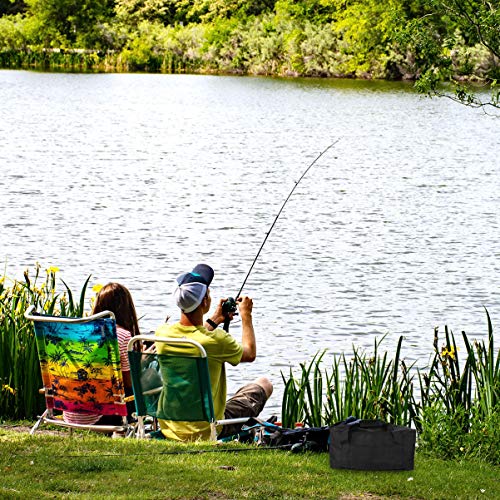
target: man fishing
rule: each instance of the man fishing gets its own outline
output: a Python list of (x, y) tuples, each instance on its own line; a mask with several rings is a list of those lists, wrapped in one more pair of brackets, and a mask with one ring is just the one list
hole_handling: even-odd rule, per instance
[[(252, 318), (253, 300), (245, 295), (236, 299), (242, 324), (242, 340), (241, 345), (228, 333), (217, 326), (226, 319), (223, 309), (224, 298), (220, 300), (213, 315), (204, 322), (204, 315), (208, 313), (211, 305), (210, 286), (214, 276), (213, 268), (205, 264), (199, 264), (190, 272), (184, 273), (177, 277), (174, 298), (181, 311), (180, 322), (171, 325), (163, 324), (155, 332), (155, 336), (181, 338), (189, 338), (198, 342), (203, 346), (207, 353), (215, 415), (216, 419), (224, 419), (258, 416), (273, 391), (273, 386), (267, 378), (261, 377), (239, 389), (236, 394), (226, 402), (227, 390), (226, 385), (225, 362), (235, 366), (242, 362), (253, 362), (256, 357), (256, 341)], [(187, 441), (199, 439), (210, 439), (210, 425), (206, 422), (169, 421), (160, 419), (159, 422), (162, 433), (166, 438)], [(241, 428), (241, 424), (226, 425), (218, 435), (219, 438), (237, 433)], [(158, 353), (169, 349), (164, 344), (157, 343)], [(230, 312), (228, 317), (232, 319), (234, 312)]]

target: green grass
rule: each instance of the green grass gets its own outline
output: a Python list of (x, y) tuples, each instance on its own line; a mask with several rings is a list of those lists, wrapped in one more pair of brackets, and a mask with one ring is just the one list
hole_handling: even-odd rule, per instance
[(18, 433), (5, 426), (0, 428), (0, 470), (2, 474), (0, 485), (0, 498), (195, 498), (358, 498), (364, 496), (375, 498), (500, 498), (499, 468), (476, 461), (441, 461), (417, 452), (414, 471), (399, 472), (365, 472), (330, 469), (328, 454), (295, 454), (285, 451), (237, 445), (219, 447), (209, 444), (176, 444), (166, 441), (116, 440), (84, 433), (71, 436), (66, 432), (60, 431), (55, 435)]

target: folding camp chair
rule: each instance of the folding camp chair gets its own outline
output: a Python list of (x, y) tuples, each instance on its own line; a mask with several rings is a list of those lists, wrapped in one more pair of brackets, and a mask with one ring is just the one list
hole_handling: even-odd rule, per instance
[[(137, 438), (145, 436), (144, 418), (147, 416), (174, 421), (208, 422), (210, 426), (210, 440), (217, 440), (216, 427), (222, 425), (245, 423), (250, 417), (220, 420), (215, 419), (207, 355), (203, 346), (194, 340), (183, 338), (154, 337), (142, 335), (133, 337), (128, 343), (128, 353), (138, 422), (137, 427)], [(139, 347), (143, 341), (167, 344), (173, 351), (159, 354), (142, 353)]]
[[(25, 313), (26, 318), (33, 321), (41, 370), (43, 386), (42, 391), (45, 395), (46, 409), (29, 433), (34, 433), (42, 423), (61, 426), (71, 429), (84, 429), (107, 433), (118, 432), (130, 435), (134, 428), (127, 423), (127, 411), (120, 359), (115, 317), (112, 312), (106, 311), (83, 318), (71, 318), (43, 315), (36, 312), (32, 305)], [(68, 411), (82, 414), (117, 415), (121, 417), (121, 425), (80, 424), (67, 422), (62, 419), (61, 411)]]

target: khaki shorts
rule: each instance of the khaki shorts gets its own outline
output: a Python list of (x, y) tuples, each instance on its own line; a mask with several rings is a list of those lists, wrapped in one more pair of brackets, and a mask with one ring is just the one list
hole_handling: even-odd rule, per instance
[[(257, 417), (263, 409), (267, 400), (265, 390), (259, 385), (254, 383), (250, 383), (241, 388), (227, 401), (224, 416), (225, 419), (245, 417)], [(243, 424), (230, 424), (222, 427), (221, 431), (218, 435), (219, 438), (236, 434), (240, 431)]]

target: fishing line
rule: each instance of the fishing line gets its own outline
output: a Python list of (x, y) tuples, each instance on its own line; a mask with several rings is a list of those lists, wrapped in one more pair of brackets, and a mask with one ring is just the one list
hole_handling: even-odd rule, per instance
[(272, 223), (261, 245), (239, 290), (235, 298), (229, 297), (223, 304), (223, 311), (226, 317), (224, 324), (224, 329), (228, 332), (229, 324), (229, 313), (236, 311), (236, 301), (240, 296), (246, 283), (263, 248), (267, 240), (282, 212), (298, 185), (308, 172), (324, 154), (330, 150), (335, 145), (339, 142), (341, 138), (338, 138), (319, 154), (306, 169), (301, 176), (295, 183), (292, 189), (286, 198), (279, 211)]

